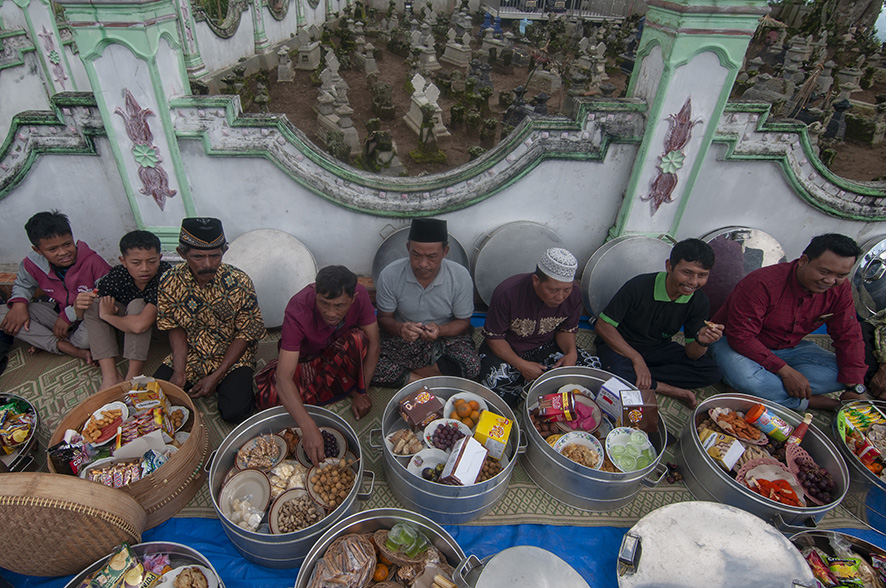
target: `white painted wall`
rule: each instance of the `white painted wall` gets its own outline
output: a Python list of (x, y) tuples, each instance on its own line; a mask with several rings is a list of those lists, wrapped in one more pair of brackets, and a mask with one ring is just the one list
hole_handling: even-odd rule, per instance
[(71, 69), (71, 76), (75, 86), (79, 92), (91, 92), (91, 86), (86, 73), (86, 70), (80, 57), (79, 53), (74, 53), (72, 45), (66, 45), (65, 50), (67, 61)]
[(208, 71), (212, 72), (230, 67), (236, 64), (241, 57), (252, 57), (255, 53), (255, 46), (253, 20), (250, 10), (244, 10), (241, 15), (241, 21), (235, 34), (230, 39), (223, 39), (217, 36), (209, 27), (205, 21), (195, 22), (195, 32), (200, 51), (201, 57)]
[(46, 89), (43, 83), (43, 76), (38, 58), (34, 52), (28, 52), (23, 55), (24, 64), (20, 66), (10, 67), (0, 71), (0, 145), (6, 137), (12, 124), (12, 117), (25, 110), (47, 110), (51, 108)]
[(136, 227), (106, 138), (95, 139), (101, 156), (67, 156), (45, 155), (38, 158), (30, 173), (18, 188), (0, 202), (0, 253), (0, 264), (16, 264), (32, 250), (23, 227), (28, 218), (37, 212), (57, 208), (69, 216), (75, 238), (84, 240), (105, 259), (116, 259), (119, 254), (118, 243), (121, 236)]
[(886, 223), (866, 223), (839, 219), (825, 214), (811, 207), (794, 192), (776, 161), (722, 161), (726, 151), (725, 145), (715, 143), (709, 152), (688, 204), (678, 232), (678, 238), (698, 237), (721, 227), (739, 225), (760, 229), (774, 236), (783, 246), (789, 259), (797, 258), (813, 236), (829, 232), (846, 234), (862, 243), (873, 237), (886, 234)]
[(297, 11), (296, 3), (300, 0), (291, 0), (288, 11), (284, 19), (279, 21), (275, 19), (267, 8), (263, 8), (263, 20), (265, 28), (266, 36), (272, 45), (284, 42), (296, 35), (298, 26)]

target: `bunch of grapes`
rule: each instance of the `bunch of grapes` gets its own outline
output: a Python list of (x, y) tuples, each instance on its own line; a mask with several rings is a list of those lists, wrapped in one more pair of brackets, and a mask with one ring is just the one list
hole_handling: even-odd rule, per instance
[(808, 462), (803, 462), (799, 464), (800, 471), (797, 476), (799, 482), (804, 489), (805, 493), (815, 499), (825, 504), (832, 502), (836, 484), (830, 472), (814, 463)]
[(339, 453), (339, 449), (337, 440), (330, 432), (323, 430), (321, 432), (324, 442), (324, 449), (325, 457), (337, 457)]
[(432, 436), (432, 443), (437, 448), (445, 451), (451, 449), (456, 442), (465, 436), (463, 432), (459, 429), (457, 425), (453, 423), (446, 423), (438, 425)]

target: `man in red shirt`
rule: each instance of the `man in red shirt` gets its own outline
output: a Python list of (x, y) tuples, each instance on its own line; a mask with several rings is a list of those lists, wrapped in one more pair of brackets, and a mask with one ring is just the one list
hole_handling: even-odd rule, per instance
[[(827, 234), (814, 237), (798, 260), (758, 269), (742, 279), (713, 318), (713, 322), (725, 325), (725, 337), (710, 347), (727, 383), (740, 392), (757, 396), (799, 411), (809, 408), (833, 410), (840, 405), (837, 399), (821, 395), (844, 390), (841, 400), (863, 398), (866, 367), (860, 326), (856, 317), (850, 285), (846, 280), (861, 250), (853, 240), (841, 234)], [(824, 324), (833, 342), (834, 354), (803, 338)]]
[(306, 453), (315, 465), (323, 459), (324, 444), (320, 429), (303, 407), (307, 404), (315, 405), (328, 404), (350, 395), (352, 412), (357, 420), (366, 415), (373, 405), (367, 391), (379, 358), (380, 340), (375, 311), (365, 287), (358, 283), (356, 275), (343, 266), (328, 266), (318, 272), (315, 283), (307, 286), (292, 297), (286, 307), (277, 361), (269, 363), (256, 377), (258, 388), (257, 402), (260, 410), (282, 402), (301, 428)]

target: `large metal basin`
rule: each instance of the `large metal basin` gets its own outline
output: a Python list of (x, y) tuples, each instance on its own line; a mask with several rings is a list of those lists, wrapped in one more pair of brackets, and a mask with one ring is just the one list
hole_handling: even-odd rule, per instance
[(617, 509), (631, 502), (643, 486), (651, 487), (659, 483), (666, 474), (666, 467), (660, 464), (667, 438), (666, 426), (660, 413), (658, 419), (658, 432), (648, 435), (656, 451), (656, 458), (648, 467), (637, 471), (626, 473), (614, 473), (595, 470), (579, 465), (558, 453), (551, 447), (531, 424), (530, 409), (537, 405), (539, 396), (556, 392), (561, 387), (568, 384), (577, 384), (587, 388), (596, 394), (602, 384), (614, 375), (599, 369), (575, 366), (550, 370), (535, 381), (529, 390), (522, 411), (528, 448), (522, 459), (523, 466), (535, 483), (551, 496), (577, 509), (592, 511), (609, 511)]
[[(219, 588), (225, 588), (224, 582), (209, 560), (199, 552), (188, 546), (182, 544), (169, 542), (146, 542), (130, 546), (139, 557), (154, 554), (165, 554), (169, 556), (172, 568), (189, 565), (199, 565), (207, 568), (214, 573), (219, 582)], [(65, 588), (79, 588), (83, 581), (90, 577), (106, 564), (111, 554), (98, 560), (75, 576), (66, 584)]]
[[(886, 494), (886, 482), (863, 465), (860, 460), (846, 444), (840, 436), (837, 426), (837, 416), (835, 416), (832, 425), (833, 438), (840, 453), (846, 462), (850, 473), (850, 489), (863, 494), (865, 498), (873, 495), (880, 499), (877, 503), (882, 504), (886, 503), (883, 499)], [(868, 508), (867, 512), (868, 522), (874, 527), (880, 529), (886, 528), (886, 515)], [(886, 401), (856, 401), (843, 406), (840, 411), (848, 408), (869, 405), (873, 405), (886, 415)]]
[(433, 521), (417, 513), (399, 509), (374, 509), (358, 513), (341, 520), (325, 532), (310, 550), (299, 571), (294, 588), (306, 588), (310, 580), (316, 563), (322, 558), (330, 544), (341, 535), (357, 533), (361, 534), (372, 533), (381, 529), (389, 529), (399, 523), (408, 523), (424, 533), (434, 547), (444, 555), (451, 566), (455, 567), (465, 558), (465, 554), (448, 532)]
[(363, 453), (356, 434), (346, 421), (331, 411), (315, 406), (305, 406), (307, 412), (320, 427), (328, 426), (340, 431), (347, 441), (349, 449), (357, 456), (359, 470), (354, 487), (341, 505), (317, 524), (292, 533), (278, 534), (265, 534), (248, 531), (239, 527), (222, 514), (218, 501), (224, 477), (234, 464), (237, 452), (244, 443), (260, 434), (272, 434), (284, 428), (298, 426), (284, 407), (275, 407), (254, 415), (239, 425), (224, 439), (212, 461), (209, 473), (209, 482), (212, 501), (226, 534), (237, 550), (247, 559), (260, 565), (272, 568), (293, 568), (299, 566), (312, 546), (323, 533), (339, 520), (359, 510), (358, 500), (366, 500), (371, 496), (372, 488), (366, 494), (360, 492), (364, 473), (374, 479), (371, 471), (364, 471)]
[[(520, 448), (520, 427), (512, 410), (498, 395), (478, 383), (462, 378), (441, 376), (423, 379), (405, 386), (391, 398), (384, 411), (381, 430), (372, 431), (371, 447), (383, 452), (385, 473), (390, 489), (404, 506), (441, 524), (461, 524), (477, 519), (490, 511), (506, 492)], [(380, 439), (405, 426), (398, 410), (400, 400), (420, 389), (425, 385), (444, 403), (453, 395), (462, 392), (470, 392), (482, 397), (489, 404), (489, 409), (511, 420), (513, 424), (505, 451), (508, 462), (497, 476), (484, 482), (467, 486), (449, 486), (426, 480), (414, 475), (407, 470), (408, 459), (395, 455)]]
[(30, 401), (23, 397), (9, 393), (0, 393), (0, 405), (4, 405), (14, 401), (19, 401), (28, 405), (35, 416), (34, 424), (28, 437), (23, 444), (10, 454), (0, 457), (0, 472), (8, 471), (13, 472), (38, 471), (39, 465), (35, 460), (33, 454), (37, 447), (38, 443), (38, 432), (40, 424), (40, 418), (35, 406)]
[(803, 439), (802, 446), (818, 464), (830, 472), (837, 484), (835, 501), (823, 506), (811, 504), (806, 507), (794, 507), (780, 504), (765, 498), (738, 483), (718, 466), (705, 452), (697, 432), (697, 426), (709, 416), (707, 411), (716, 407), (722, 407), (746, 413), (752, 406), (759, 403), (794, 427), (803, 421), (800, 415), (775, 403), (771, 403), (756, 397), (740, 394), (720, 394), (706, 400), (697, 406), (690, 420), (683, 429), (676, 455), (686, 485), (696, 499), (719, 502), (743, 509), (763, 519), (785, 533), (794, 533), (814, 528), (823, 517), (843, 500), (849, 485), (849, 473), (845, 462), (832, 442), (816, 426), (810, 426)]

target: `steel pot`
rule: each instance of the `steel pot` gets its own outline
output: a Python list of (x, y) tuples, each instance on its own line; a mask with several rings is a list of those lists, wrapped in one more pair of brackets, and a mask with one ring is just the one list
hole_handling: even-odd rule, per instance
[[(871, 494), (882, 496), (886, 491), (886, 482), (863, 465), (860, 460), (847, 445), (844, 439), (840, 436), (837, 425), (839, 413), (832, 422), (832, 431), (836, 446), (849, 467), (850, 477), (850, 488), (862, 494), (862, 498)], [(876, 512), (868, 507), (867, 512), (869, 522), (876, 528), (886, 528), (886, 514)], [(856, 401), (843, 406), (841, 411), (849, 408), (869, 405), (873, 405), (886, 415), (886, 401)]]
[(254, 415), (239, 425), (224, 439), (211, 461), (209, 480), (212, 501), (226, 534), (236, 548), (246, 559), (263, 566), (273, 568), (291, 568), (299, 566), (311, 547), (324, 532), (339, 520), (358, 510), (357, 500), (366, 500), (371, 496), (372, 487), (365, 493), (360, 492), (364, 476), (369, 477), (374, 487), (374, 474), (364, 468), (363, 452), (356, 434), (346, 421), (331, 411), (315, 406), (305, 406), (307, 412), (319, 426), (330, 426), (340, 431), (347, 441), (349, 449), (358, 457), (359, 469), (354, 486), (343, 503), (339, 507), (316, 524), (298, 531), (282, 534), (266, 534), (248, 531), (231, 522), (222, 512), (218, 501), (223, 481), (228, 471), (234, 466), (236, 453), (244, 443), (261, 434), (272, 434), (284, 428), (298, 426), (284, 407), (275, 407)]
[[(219, 588), (225, 588), (224, 582), (208, 559), (199, 552), (183, 544), (167, 542), (147, 542), (131, 546), (132, 550), (140, 557), (152, 554), (165, 554), (170, 556), (170, 564), (173, 568), (190, 565), (199, 565), (209, 569), (217, 577)], [(65, 586), (65, 588), (78, 588), (82, 582), (91, 576), (107, 563), (111, 554), (97, 561), (72, 578)]]
[(816, 426), (810, 426), (803, 439), (802, 446), (818, 464), (830, 472), (837, 484), (835, 501), (822, 506), (810, 504), (805, 507), (796, 507), (780, 504), (763, 497), (737, 482), (717, 465), (707, 454), (702, 446), (696, 427), (709, 417), (708, 412), (711, 408), (722, 407), (746, 413), (756, 404), (761, 404), (795, 428), (803, 420), (798, 414), (777, 404), (756, 397), (740, 394), (720, 394), (701, 402), (696, 408), (681, 434), (678, 450), (675, 455), (687, 487), (696, 499), (720, 502), (746, 510), (772, 524), (785, 533), (803, 531), (816, 527), (817, 523), (843, 500), (848, 489), (849, 475), (846, 464), (833, 444)]
[[(478, 383), (462, 378), (442, 376), (423, 379), (405, 386), (391, 398), (386, 407), (382, 419), (382, 428), (370, 432), (370, 447), (383, 452), (385, 473), (390, 489), (404, 506), (441, 524), (462, 524), (478, 518), (490, 511), (505, 493), (516, 462), (516, 455), (524, 451), (526, 447), (520, 447), (520, 429), (513, 411), (498, 395)], [(499, 474), (487, 481), (467, 486), (449, 486), (426, 480), (414, 475), (407, 470), (409, 459), (396, 455), (384, 444), (383, 439), (393, 432), (405, 426), (398, 409), (400, 400), (420, 389), (426, 385), (444, 404), (453, 394), (464, 392), (474, 393), (484, 399), (492, 411), (511, 420), (513, 424), (505, 451), (508, 461)]]
[(319, 538), (307, 554), (296, 578), (295, 588), (306, 588), (311, 578), (315, 565), (321, 559), (332, 542), (342, 535), (356, 533), (372, 533), (381, 529), (389, 529), (399, 523), (408, 523), (424, 533), (433, 546), (439, 550), (451, 566), (455, 566), (465, 559), (464, 552), (446, 530), (431, 520), (417, 513), (399, 509), (374, 509), (357, 513), (339, 521), (331, 527)]
[(629, 473), (613, 473), (590, 469), (571, 461), (554, 450), (532, 425), (529, 412), (538, 402), (539, 396), (556, 392), (561, 387), (568, 384), (579, 384), (596, 394), (604, 382), (613, 377), (611, 373), (598, 369), (576, 366), (551, 369), (536, 380), (528, 391), (522, 411), (528, 448), (522, 459), (525, 470), (537, 485), (554, 498), (577, 509), (592, 511), (609, 511), (617, 509), (631, 502), (642, 486), (651, 487), (656, 485), (666, 476), (667, 468), (660, 464), (667, 440), (666, 426), (660, 413), (658, 417), (658, 431), (648, 436), (656, 451), (656, 459), (645, 468)]
[(834, 553), (829, 541), (836, 536), (844, 539), (851, 545), (851, 549), (858, 554), (869, 561), (871, 555), (877, 555), (882, 557), (886, 557), (886, 550), (854, 536), (839, 532), (830, 530), (824, 531), (807, 531), (796, 534), (789, 538), (798, 550), (802, 550), (808, 547), (817, 547), (828, 553)]
[(7, 455), (0, 456), (0, 468), (6, 467), (6, 470), (0, 469), (0, 471), (18, 472), (33, 471), (37, 471), (39, 465), (32, 455), (36, 449), (38, 444), (38, 433), (40, 421), (38, 412), (32, 403), (23, 397), (9, 393), (0, 393), (0, 405), (4, 405), (14, 401), (18, 401), (26, 404), (33, 413), (35, 417), (34, 424), (28, 437), (23, 444), (12, 453)]

